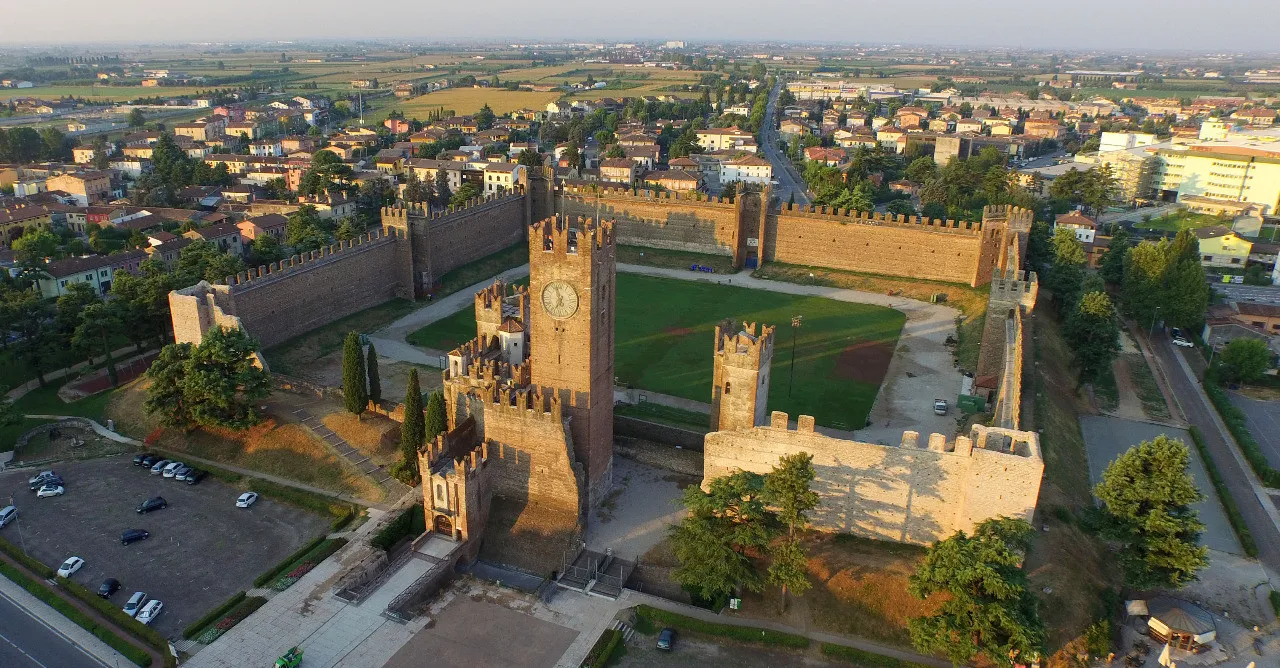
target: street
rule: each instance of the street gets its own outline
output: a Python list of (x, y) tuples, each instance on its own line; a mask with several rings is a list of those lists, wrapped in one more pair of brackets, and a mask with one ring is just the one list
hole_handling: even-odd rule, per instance
[(796, 204), (806, 205), (810, 203), (804, 181), (795, 170), (791, 162), (777, 148), (778, 138), (776, 121), (777, 103), (783, 84), (782, 79), (778, 79), (770, 94), (761, 133), (761, 149), (773, 167), (773, 177), (777, 184), (773, 186), (772, 195), (785, 203), (793, 197)]
[(1280, 533), (1255, 494), (1249, 475), (1242, 467), (1241, 462), (1231, 450), (1232, 446), (1225, 441), (1215, 422), (1212, 408), (1197, 379), (1186, 372), (1190, 365), (1185, 366), (1177, 359), (1178, 355), (1199, 355), (1198, 351), (1174, 347), (1166, 333), (1157, 334), (1151, 346), (1168, 379), (1176, 401), (1189, 423), (1197, 427), (1211, 456), (1221, 474), (1223, 481), (1238, 505), (1246, 525), (1254, 537), (1262, 564), (1273, 572), (1280, 572)]
[(48, 626), (18, 605), (6, 595), (0, 591), (0, 665), (15, 668), (81, 668), (101, 668), (104, 664), (81, 649), (60, 633)]

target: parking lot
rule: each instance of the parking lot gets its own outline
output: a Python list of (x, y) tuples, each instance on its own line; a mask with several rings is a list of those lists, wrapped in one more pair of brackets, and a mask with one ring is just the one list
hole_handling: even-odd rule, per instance
[[(19, 511), (18, 521), (0, 530), (5, 540), (22, 545), (28, 553), (54, 569), (72, 554), (87, 562), (71, 579), (94, 591), (108, 576), (118, 579), (123, 586), (110, 600), (122, 606), (133, 592), (140, 590), (164, 602), (164, 613), (152, 624), (163, 636), (178, 637), (182, 629), (238, 591), (251, 588), (253, 579), (328, 528), (324, 517), (262, 497), (249, 510), (234, 507), (239, 491), (211, 477), (192, 487), (132, 465), (131, 455), (58, 464), (53, 467), (65, 480), (65, 495), (38, 500), (26, 481), (38, 471), (25, 469), (0, 473), (0, 504), (8, 504), (10, 494)], [(169, 507), (143, 515), (135, 513), (142, 500), (158, 495), (165, 498)], [(123, 547), (119, 535), (130, 528), (145, 529), (151, 538)]]
[(1280, 468), (1280, 401), (1254, 399), (1235, 392), (1229, 392), (1231, 401), (1245, 413), (1249, 431), (1257, 442), (1271, 466)]

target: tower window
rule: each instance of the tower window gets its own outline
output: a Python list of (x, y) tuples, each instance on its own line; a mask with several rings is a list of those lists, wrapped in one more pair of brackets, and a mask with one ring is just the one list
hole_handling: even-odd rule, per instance
[(437, 499), (443, 501), (445, 497), (444, 498), (444, 493), (442, 484), (436, 484), (436, 493)]
[(724, 388), (724, 394), (728, 395), (731, 391), (731, 386), (730, 382), (726, 382)]

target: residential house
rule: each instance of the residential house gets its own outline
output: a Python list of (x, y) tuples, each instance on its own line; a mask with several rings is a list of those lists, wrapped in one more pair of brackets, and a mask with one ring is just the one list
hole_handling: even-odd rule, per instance
[(111, 173), (107, 171), (89, 171), (69, 173), (52, 177), (46, 180), (46, 188), (50, 190), (58, 190), (68, 193), (80, 207), (111, 200)]
[(226, 222), (209, 226), (197, 228), (184, 233), (183, 236), (194, 240), (203, 240), (212, 244), (223, 252), (233, 256), (242, 256), (243, 246), (241, 232), (236, 223)]
[(389, 118), (384, 120), (383, 125), (388, 128), (392, 134), (399, 134), (411, 132), (412, 128), (410, 123), (406, 120), (394, 118)]
[(644, 174), (641, 179), (646, 186), (652, 187), (656, 186), (669, 191), (685, 192), (698, 190), (702, 183), (701, 177), (697, 172), (677, 169), (670, 170), (651, 171)]
[(983, 129), (983, 124), (981, 120), (976, 118), (963, 118), (956, 121), (954, 131), (957, 133), (981, 133)]
[(249, 146), (251, 155), (257, 157), (281, 157), (285, 154), (280, 139), (260, 139), (250, 142)]
[(746, 183), (769, 184), (772, 178), (772, 166), (769, 161), (757, 155), (747, 154), (735, 159), (721, 163), (719, 178), (721, 185), (737, 181)]
[(601, 161), (600, 168), (600, 172), (602, 180), (627, 184), (629, 185), (634, 181), (635, 177), (636, 164), (631, 160), (624, 158), (612, 158)]
[(1095, 220), (1084, 215), (1079, 210), (1057, 215), (1055, 219), (1054, 230), (1060, 229), (1067, 229), (1073, 232), (1077, 240), (1084, 244), (1093, 244), (1097, 233), (1097, 224)]
[(134, 272), (147, 257), (147, 253), (140, 249), (112, 255), (96, 255), (67, 258), (51, 262), (43, 268), (45, 276), (36, 280), (36, 286), (43, 298), (54, 298), (67, 294), (67, 287), (76, 283), (85, 283), (91, 286), (97, 295), (105, 295), (109, 292), (116, 272), (123, 271)]
[(713, 128), (698, 130), (695, 133), (698, 144), (706, 151), (710, 151), (736, 149), (743, 143), (749, 140), (754, 144), (754, 138), (751, 133), (741, 130), (736, 125), (728, 128)]
[(95, 150), (91, 147), (78, 146), (72, 149), (73, 157), (73, 161), (78, 164), (87, 164), (93, 162), (95, 155)]
[(302, 135), (292, 135), (280, 138), (280, 146), (285, 155), (301, 152), (313, 152), (318, 145), (317, 139), (313, 137)]
[(787, 118), (780, 123), (779, 130), (779, 134), (787, 138), (801, 136), (810, 133), (810, 127), (805, 123), (796, 119), (791, 118)]
[(1273, 125), (1277, 114), (1276, 110), (1260, 107), (1246, 107), (1231, 114), (1231, 118), (1242, 121), (1253, 127), (1269, 127)]
[(210, 124), (205, 122), (193, 122), (191, 123), (174, 124), (172, 129), (175, 136), (184, 136), (197, 141), (210, 141), (217, 138), (211, 131)]
[(224, 134), (233, 137), (238, 137), (242, 136), (250, 140), (259, 139), (263, 133), (262, 127), (259, 123), (252, 121), (241, 121), (239, 122), (228, 122), (224, 129)]
[(1060, 140), (1065, 134), (1065, 129), (1055, 120), (1026, 120), (1024, 124), (1023, 134), (1032, 137), (1040, 139), (1047, 139)]
[(341, 193), (330, 192), (321, 195), (299, 198), (299, 205), (311, 204), (316, 209), (319, 216), (324, 219), (342, 218), (354, 215), (356, 208), (356, 203)]
[(831, 166), (836, 166), (845, 162), (847, 158), (845, 151), (841, 149), (818, 147), (820, 146), (814, 146), (805, 148), (805, 154), (806, 160), (822, 163)]
[(483, 191), (486, 196), (500, 195), (514, 192), (517, 186), (523, 182), (525, 167), (515, 163), (489, 163), (483, 166), (484, 189)]
[(264, 236), (271, 236), (283, 241), (288, 221), (286, 216), (276, 213), (271, 213), (248, 218), (236, 224), (245, 243), (250, 242)]
[(1239, 236), (1230, 229), (1224, 226), (1212, 226), (1193, 230), (1198, 239), (1202, 265), (1208, 267), (1245, 268), (1251, 251), (1251, 242)]

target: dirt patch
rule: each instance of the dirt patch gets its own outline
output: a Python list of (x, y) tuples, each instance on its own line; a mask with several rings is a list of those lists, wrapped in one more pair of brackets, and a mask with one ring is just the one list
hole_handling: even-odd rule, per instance
[(23, 446), (15, 452), (15, 463), (30, 464), (40, 462), (95, 458), (130, 451), (132, 446), (116, 442), (101, 436), (92, 430), (76, 427), (61, 427), (53, 431), (48, 431), (34, 436)]
[(861, 342), (843, 349), (838, 356), (831, 374), (833, 378), (879, 385), (885, 377), (894, 353), (893, 345), (882, 342)]
[(668, 327), (663, 330), (666, 335), (680, 337), (693, 334), (694, 330), (692, 328), (684, 327)]
[(533, 504), (494, 497), (492, 502), (480, 557), (485, 560), (508, 565), (539, 574), (546, 574), (563, 569), (565, 555), (579, 544), (581, 534), (577, 525), (576, 512), (570, 509)]
[(336, 411), (322, 417), (322, 423), (351, 445), (369, 457), (375, 464), (386, 466), (399, 460), (398, 441), (400, 424), (381, 415), (366, 413), (359, 417), (345, 411)]

